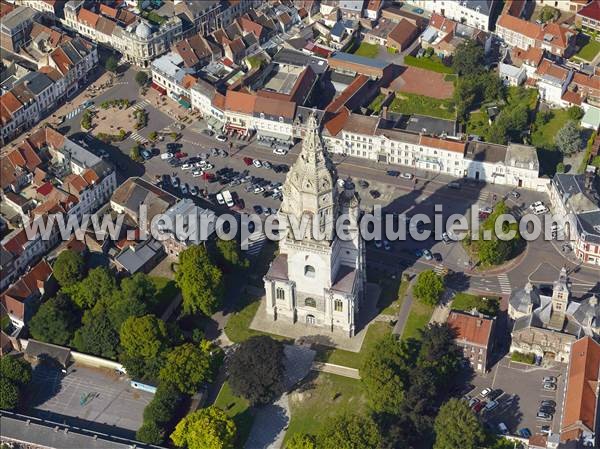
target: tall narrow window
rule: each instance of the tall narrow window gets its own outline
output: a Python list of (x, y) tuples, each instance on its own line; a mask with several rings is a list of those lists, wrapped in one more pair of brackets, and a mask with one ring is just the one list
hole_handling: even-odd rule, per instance
[(336, 299), (334, 303), (334, 309), (336, 312), (340, 312), (343, 311), (343, 303), (341, 300), (337, 299)]
[(276, 291), (276, 298), (279, 300), (284, 300), (285, 298), (285, 290), (282, 288), (277, 288)]

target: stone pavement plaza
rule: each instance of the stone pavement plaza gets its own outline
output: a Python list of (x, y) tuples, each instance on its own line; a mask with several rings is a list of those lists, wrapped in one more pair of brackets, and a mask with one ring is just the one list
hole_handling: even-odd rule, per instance
[(313, 343), (337, 348), (353, 352), (359, 352), (361, 348), (367, 331), (368, 325), (377, 315), (377, 304), (380, 293), (379, 285), (367, 283), (365, 297), (360, 314), (358, 326), (358, 331), (354, 337), (349, 338), (347, 334), (340, 330), (329, 331), (325, 329), (309, 325), (299, 322), (292, 324), (288, 321), (282, 319), (275, 321), (267, 315), (266, 310), (265, 297), (261, 298), (260, 305), (250, 325), (251, 329), (272, 334), (283, 336), (295, 340), (301, 340), (307, 343)]

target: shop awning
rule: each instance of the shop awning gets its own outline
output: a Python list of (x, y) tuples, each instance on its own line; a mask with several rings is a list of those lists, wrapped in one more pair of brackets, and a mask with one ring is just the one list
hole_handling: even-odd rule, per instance
[(191, 104), (186, 100), (182, 98), (181, 97), (178, 101), (180, 105), (187, 109), (189, 109), (191, 108)]
[(263, 130), (261, 129), (257, 129), (257, 133), (259, 137), (261, 137), (280, 141), (285, 142), (291, 141), (294, 137), (291, 135), (281, 134)]
[(165, 89), (162, 87), (153, 82), (152, 81), (151, 87), (156, 90), (162, 95), (166, 95), (167, 93), (166, 89)]

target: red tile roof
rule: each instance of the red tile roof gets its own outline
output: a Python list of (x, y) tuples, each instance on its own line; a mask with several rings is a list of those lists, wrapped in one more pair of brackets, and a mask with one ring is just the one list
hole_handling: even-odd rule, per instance
[(0, 102), (5, 109), (12, 115), (17, 111), (23, 106), (22, 104), (13, 93), (10, 91), (0, 97)]
[(566, 102), (571, 104), (572, 105), (581, 105), (582, 101), (581, 97), (578, 93), (568, 90), (562, 95), (561, 99)]
[(466, 145), (466, 143), (462, 141), (443, 139), (426, 136), (420, 136), (420, 145), (436, 148), (459, 153), (464, 153)]
[(412, 23), (406, 19), (402, 19), (394, 28), (389, 34), (387, 39), (395, 42), (399, 44), (403, 47), (411, 42), (418, 30), (417, 26)]
[(492, 319), (476, 316), (452, 310), (447, 321), (448, 325), (453, 329), (456, 334), (455, 340), (463, 341), (487, 347), (489, 345), (492, 331), (493, 323)]
[(600, 345), (590, 337), (585, 337), (572, 344), (571, 350), (565, 399), (563, 410), (563, 419), (561, 425), (561, 441), (570, 440), (573, 433), (578, 434), (585, 428), (593, 431), (595, 426), (598, 401), (598, 388), (600, 364)]
[(497, 27), (501, 27), (518, 33), (526, 36), (532, 39), (538, 38), (540, 31), (542, 27), (540, 25), (512, 16), (504, 14), (505, 15), (501, 15), (497, 22)]
[(578, 15), (592, 19), (600, 22), (600, 3), (596, 0), (592, 0), (589, 4), (581, 9), (577, 14)]
[(568, 76), (568, 70), (555, 64), (548, 59), (544, 59), (539, 66), (536, 71), (537, 74), (541, 76), (546, 75), (551, 76), (560, 80), (565, 81)]
[(342, 107), (338, 112), (327, 121), (324, 125), (330, 135), (335, 136), (344, 128), (347, 121), (350, 115), (349, 111), (346, 107)]
[(254, 111), (255, 104), (257, 97), (253, 95), (247, 93), (228, 90), (226, 94), (225, 101), (225, 109), (229, 111), (237, 112), (252, 115)]
[(95, 28), (96, 25), (99, 17), (99, 15), (95, 13), (84, 8), (81, 8), (78, 15), (78, 21), (90, 27)]
[(346, 89), (327, 106), (325, 110), (326, 112), (335, 113), (339, 111), (343, 106), (345, 106), (350, 99), (369, 81), (369, 77), (360, 73), (346, 88)]
[(381, 7), (382, 4), (382, 0), (369, 0), (367, 7), (367, 10), (374, 11), (378, 11)]
[[(568, 47), (570, 37), (573, 33), (565, 26), (552, 22), (542, 26), (537, 37), (538, 40), (547, 44), (564, 49)], [(545, 39), (549, 36), (553, 37), (549, 42)]]
[(591, 89), (600, 90), (600, 76), (596, 75), (590, 76), (580, 72), (575, 72), (573, 78), (573, 82), (579, 86), (584, 86)]
[(272, 116), (280, 116), (291, 120), (294, 118), (296, 105), (294, 102), (258, 96), (255, 97), (254, 112), (259, 114), (261, 113)]
[(226, 97), (220, 93), (216, 92), (212, 100), (212, 105), (216, 108), (221, 110), (225, 110)]

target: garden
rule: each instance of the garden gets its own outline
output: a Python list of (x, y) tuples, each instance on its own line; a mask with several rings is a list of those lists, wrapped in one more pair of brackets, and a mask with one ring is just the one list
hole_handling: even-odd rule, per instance
[(451, 120), (455, 119), (456, 115), (453, 101), (449, 99), (445, 100), (404, 92), (397, 92), (396, 96), (389, 106), (390, 111), (409, 115), (416, 114)]
[(363, 41), (358, 48), (354, 52), (355, 55), (370, 58), (376, 58), (379, 53), (379, 45), (375, 44), (371, 44)]

